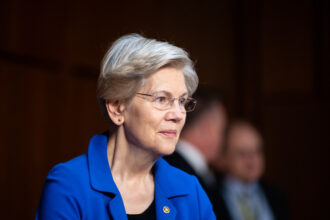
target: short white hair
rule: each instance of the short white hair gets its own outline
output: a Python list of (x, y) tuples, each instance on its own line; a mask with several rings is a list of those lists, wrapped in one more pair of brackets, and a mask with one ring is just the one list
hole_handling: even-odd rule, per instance
[(199, 80), (193, 64), (186, 51), (167, 42), (163, 42), (152, 39), (148, 39), (138, 34), (130, 34), (121, 37), (114, 42), (103, 58), (101, 65), (101, 71), (98, 79), (97, 92), (97, 96), (104, 114), (108, 118), (105, 107), (105, 100), (122, 101), (126, 101), (131, 99), (149, 76), (161, 68), (170, 66), (181, 69), (184, 75), (185, 81), (189, 96), (193, 94), (197, 88)]

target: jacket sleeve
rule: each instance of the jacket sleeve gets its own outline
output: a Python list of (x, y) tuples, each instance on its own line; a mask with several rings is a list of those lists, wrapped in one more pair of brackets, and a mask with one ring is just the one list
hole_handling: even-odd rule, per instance
[(213, 210), (213, 207), (206, 193), (200, 184), (197, 178), (194, 175), (194, 179), (196, 183), (197, 192), (198, 200), (197, 200), (198, 202), (200, 213), (199, 219), (202, 220), (206, 220), (204, 219), (211, 220), (216, 220), (216, 217)]
[(36, 215), (35, 220), (73, 220), (80, 219), (80, 213), (79, 209), (78, 200), (76, 196), (76, 185), (71, 174), (69, 169), (63, 165), (59, 164), (52, 169), (49, 173), (47, 177), (37, 211)]

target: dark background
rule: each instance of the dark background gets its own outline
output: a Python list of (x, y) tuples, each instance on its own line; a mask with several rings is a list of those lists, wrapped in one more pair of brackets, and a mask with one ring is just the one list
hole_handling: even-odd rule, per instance
[(141, 33), (148, 37), (166, 40), (186, 49), (196, 63), (201, 85), (223, 90), (230, 116), (248, 118), (261, 128), (265, 138), (267, 163), (266, 178), (281, 188), (288, 196), (292, 219), (329, 219), (329, 181), (330, 91), (329, 0), (219, 0), (215, 1), (199, 0), (181, 1), (177, 0), (103, 1), (99, 0), (89, 1), (68, 0), (48, 1), (0, 0), (0, 121), (1, 125), (0, 154), (1, 219), (33, 219), (45, 178), (52, 166), (86, 152), (91, 135), (104, 131), (107, 127), (99, 110), (95, 96), (96, 84), (100, 61), (109, 44), (121, 35), (134, 32)]

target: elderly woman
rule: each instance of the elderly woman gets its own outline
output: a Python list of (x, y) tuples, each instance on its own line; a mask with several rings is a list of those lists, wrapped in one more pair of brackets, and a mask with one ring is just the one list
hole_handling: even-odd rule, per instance
[(90, 141), (88, 153), (80, 156), (68, 162), (57, 165), (50, 172), (46, 181), (37, 213), (36, 219), (93, 219), (97, 220), (110, 219), (120, 220), (127, 219), (187, 219), (191, 220), (196, 219), (210, 220), (215, 218), (211, 205), (208, 198), (196, 178), (181, 171), (169, 165), (161, 157), (173, 152), (186, 118), (186, 112), (193, 111), (196, 101), (190, 97), (197, 87), (198, 78), (193, 68), (192, 63), (185, 51), (168, 43), (145, 38), (136, 34), (120, 37), (112, 46), (104, 57), (99, 78), (97, 95), (104, 113), (109, 122), (111, 132), (94, 136)]

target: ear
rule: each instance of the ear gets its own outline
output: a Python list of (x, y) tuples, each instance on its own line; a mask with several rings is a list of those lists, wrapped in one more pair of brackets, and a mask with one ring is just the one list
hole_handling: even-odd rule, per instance
[(109, 117), (112, 121), (112, 122), (118, 126), (119, 126), (124, 123), (124, 118), (123, 113), (125, 109), (125, 106), (123, 102), (117, 101), (106, 100), (106, 106), (107, 112), (109, 116)]

